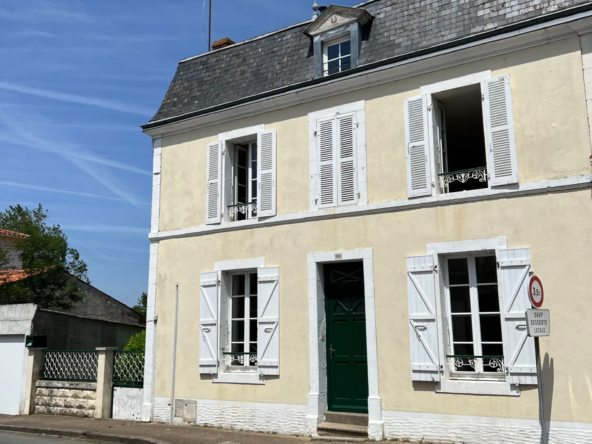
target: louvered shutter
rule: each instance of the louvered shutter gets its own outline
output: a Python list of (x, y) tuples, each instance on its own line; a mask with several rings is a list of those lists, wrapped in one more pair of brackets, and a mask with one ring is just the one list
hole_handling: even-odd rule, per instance
[(279, 267), (263, 267), (258, 269), (258, 330), (257, 351), (258, 365), (259, 373), (266, 375), (279, 375), (279, 356), (280, 352), (279, 319)]
[(499, 269), (499, 278), (503, 309), (503, 319), (505, 331), (505, 354), (504, 359), (509, 376), (509, 382), (514, 384), (537, 385), (536, 357), (535, 353), (534, 338), (528, 337), (527, 332), (525, 311), (531, 307), (529, 300), (528, 291), (530, 264), (530, 251), (527, 247), (519, 249), (506, 249), (497, 251), (497, 258)]
[(218, 272), (210, 272), (208, 273), (202, 273), (200, 277), (200, 316), (199, 325), (200, 329), (199, 360), (200, 373), (207, 374), (212, 374), (217, 373), (218, 369)]
[(318, 208), (336, 207), (337, 202), (337, 192), (336, 149), (336, 118), (332, 118), (318, 121), (317, 138), (319, 166), (319, 187)]
[(216, 224), (221, 222), (221, 183), (222, 161), (222, 149), (221, 151), (222, 142), (209, 143), (207, 149), (207, 179), (206, 202), (206, 224)]
[(518, 174), (511, 94), (510, 76), (502, 76), (497, 78), (482, 81), (484, 130), (486, 145), (489, 180), (491, 186), (519, 183)]
[(353, 204), (357, 203), (357, 186), (355, 160), (356, 143), (354, 126), (355, 124), (353, 114), (346, 116), (341, 116), (337, 118), (338, 143), (338, 202), (340, 206)]
[(435, 276), (433, 256), (416, 256), (407, 258), (407, 274), (408, 296), (409, 322), (412, 380), (417, 381), (440, 381), (440, 372), (438, 338), (436, 314)]
[(428, 131), (429, 124), (428, 120), (427, 97), (426, 95), (410, 98), (405, 100), (406, 155), (408, 196), (411, 197), (428, 196), (432, 194), (431, 172), (430, 161), (430, 147)]
[(276, 215), (276, 130), (264, 131), (258, 133), (258, 157), (257, 161), (259, 189), (257, 201), (257, 217), (273, 216)]

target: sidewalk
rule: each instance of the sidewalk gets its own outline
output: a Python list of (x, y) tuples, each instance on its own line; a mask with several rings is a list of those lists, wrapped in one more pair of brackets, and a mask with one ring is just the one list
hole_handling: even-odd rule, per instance
[(258, 444), (278, 444), (282, 443), (293, 444), (301, 444), (312, 441), (308, 438), (251, 432), (244, 432), (215, 428), (192, 426), (173, 426), (162, 424), (112, 420), (98, 420), (73, 417), (45, 415), (15, 416), (0, 415), (0, 431), (9, 431), (53, 435), (77, 438), (82, 438), (129, 444)]

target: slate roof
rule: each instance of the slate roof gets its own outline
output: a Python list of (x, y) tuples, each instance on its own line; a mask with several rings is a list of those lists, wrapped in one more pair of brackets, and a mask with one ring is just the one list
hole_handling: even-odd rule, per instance
[[(408, 56), (449, 45), (465, 43), (467, 39), (478, 39), (509, 31), (535, 21), (542, 21), (592, 8), (592, 0), (494, 0), (373, 0), (358, 6), (366, 9), (375, 19), (366, 26), (357, 71), (380, 61)], [(176, 72), (158, 112), (144, 128), (149, 128), (182, 117), (190, 117), (211, 108), (220, 108), (275, 90), (313, 81), (313, 52), (311, 40), (302, 33), (311, 22), (307, 22), (180, 62)]]

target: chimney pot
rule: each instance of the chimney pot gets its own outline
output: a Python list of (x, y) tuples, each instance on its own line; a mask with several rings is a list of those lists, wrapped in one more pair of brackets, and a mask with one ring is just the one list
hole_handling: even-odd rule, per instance
[(225, 37), (216, 41), (212, 44), (212, 48), (213, 50), (217, 50), (231, 45), (235, 44), (235, 42), (229, 38)]

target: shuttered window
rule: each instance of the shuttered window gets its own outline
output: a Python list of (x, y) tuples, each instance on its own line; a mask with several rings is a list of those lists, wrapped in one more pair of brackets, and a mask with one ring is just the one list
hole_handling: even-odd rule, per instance
[(428, 196), (432, 194), (432, 186), (430, 160), (430, 147), (428, 131), (428, 114), (427, 97), (425, 95), (407, 99), (405, 103), (406, 150), (407, 175), (408, 195), (412, 197)]
[(317, 203), (319, 208), (324, 208), (356, 204), (358, 200), (358, 189), (356, 165), (356, 156), (357, 152), (356, 141), (356, 125), (354, 113), (318, 120), (316, 133), (318, 162), (318, 190)]
[(222, 146), (223, 142), (219, 141), (208, 145), (207, 150), (207, 172), (206, 195), (206, 223), (209, 224), (221, 223), (221, 186), (222, 164)]

